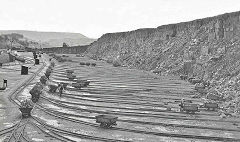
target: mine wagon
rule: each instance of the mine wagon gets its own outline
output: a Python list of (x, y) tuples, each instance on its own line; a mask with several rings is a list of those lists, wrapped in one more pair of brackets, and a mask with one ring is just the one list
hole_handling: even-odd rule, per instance
[(72, 87), (79, 89), (80, 89), (85, 86), (81, 85), (83, 84), (77, 83), (72, 83)]
[(44, 75), (45, 76), (41, 76), (40, 81), (42, 84), (46, 84), (46, 82), (48, 78)]
[(180, 79), (182, 80), (186, 80), (188, 76), (186, 75), (180, 75)]
[(66, 73), (71, 74), (75, 71), (72, 70), (66, 70)]
[(96, 63), (91, 63), (91, 66), (96, 66)]
[(189, 77), (188, 80), (190, 82), (194, 79), (196, 78), (193, 77)]
[(68, 79), (73, 80), (76, 78), (76, 75), (69, 74), (67, 75)]
[(224, 99), (222, 98), (224, 97), (213, 94), (209, 94), (207, 95), (207, 99), (208, 99), (216, 101), (220, 101)]
[(29, 117), (31, 115), (31, 111), (33, 108), (33, 107), (32, 103), (28, 100), (24, 100), (23, 102), (22, 100), (19, 110), (21, 111), (23, 119), (24, 118)]
[(52, 70), (48, 68), (45, 73), (49, 75), (51, 74)]
[(97, 115), (99, 116), (95, 116), (96, 120), (96, 123), (100, 123), (100, 127), (107, 128), (109, 128), (113, 126), (113, 125), (117, 125), (116, 120), (117, 122), (118, 117), (106, 115)]
[(41, 92), (42, 94), (42, 88), (43, 90), (42, 86), (41, 86), (37, 84), (38, 85), (36, 85), (28, 92), (31, 94), (31, 98), (32, 102), (36, 103), (39, 99)]
[(54, 93), (55, 93), (58, 87), (57, 85), (50, 84), (49, 87), (49, 92)]
[(34, 104), (35, 103), (39, 100), (40, 95), (33, 97), (32, 95), (31, 99)]
[(80, 62), (80, 65), (85, 65), (85, 63), (84, 62)]
[(196, 84), (194, 89), (197, 90), (201, 89), (205, 89), (205, 86), (202, 84), (198, 84), (200, 83)]
[(53, 63), (52, 61), (50, 64), (51, 67), (54, 67), (55, 65), (54, 61)]
[(22, 114), (22, 118), (23, 116), (25, 118), (30, 116), (31, 114), (31, 110), (34, 108), (31, 107), (29, 108), (19, 108)]
[(89, 85), (90, 83), (90, 81), (86, 80), (77, 80), (76, 82), (80, 84), (82, 84), (83, 87), (85, 87)]
[(205, 104), (204, 102), (204, 107), (208, 109), (206, 110), (211, 110), (216, 111), (214, 110), (218, 109), (218, 107), (219, 107), (217, 103), (207, 102)]
[(201, 83), (201, 80), (199, 79), (193, 79), (192, 78), (191, 83), (196, 84), (197, 83)]
[(62, 81), (61, 85), (62, 84), (64, 89), (66, 89), (66, 88), (68, 84), (69, 83), (63, 83)]
[(199, 111), (198, 106), (199, 105), (195, 104), (184, 103), (179, 105), (180, 107), (180, 111), (185, 111), (187, 113), (193, 113), (193, 114), (198, 111)]
[(49, 80), (50, 74), (49, 73), (44, 73), (44, 74)]

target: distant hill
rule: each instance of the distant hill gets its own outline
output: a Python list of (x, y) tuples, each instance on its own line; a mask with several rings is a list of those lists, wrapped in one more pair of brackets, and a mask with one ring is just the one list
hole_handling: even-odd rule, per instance
[(62, 46), (63, 42), (65, 42), (69, 45), (71, 46), (82, 45), (87, 45), (95, 41), (95, 39), (92, 39), (85, 36), (79, 33), (73, 33), (55, 32), (45, 32), (35, 31), (17, 30), (0, 30), (0, 34), (7, 34), (16, 33), (21, 34), (25, 37), (29, 39), (34, 40), (38, 42), (40, 41), (51, 47)]

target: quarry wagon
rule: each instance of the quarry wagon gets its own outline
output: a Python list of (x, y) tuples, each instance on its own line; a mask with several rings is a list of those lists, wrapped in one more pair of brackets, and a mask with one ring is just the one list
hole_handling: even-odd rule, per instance
[(90, 83), (90, 81), (86, 80), (77, 80), (76, 83), (81, 84), (82, 87), (87, 87)]
[(180, 79), (182, 80), (186, 80), (188, 76), (186, 75), (180, 75)]
[(96, 66), (96, 63), (91, 63), (91, 66)]
[(195, 79), (195, 78), (191, 80), (191, 83), (196, 84), (197, 83), (201, 83), (201, 80), (199, 79)]
[(61, 85), (62, 84), (64, 89), (66, 89), (66, 88), (68, 84), (69, 83), (63, 83), (62, 81)]
[(25, 100), (21, 102), (21, 105), (19, 109), (21, 111), (23, 119), (24, 118), (29, 117), (31, 115), (31, 111), (33, 108), (33, 106), (29, 100)]
[(198, 106), (197, 104), (186, 103), (178, 105), (180, 106), (180, 111), (183, 111), (187, 113), (193, 113), (193, 114), (198, 111), (199, 111)]
[(75, 79), (76, 77), (76, 75), (71, 74), (67, 74), (67, 78), (71, 80)]
[(80, 65), (85, 65), (85, 63), (84, 62), (80, 62)]
[(42, 84), (46, 84), (46, 82), (48, 78), (44, 75), (45, 76), (41, 76), (40, 81)]
[(42, 92), (43, 87), (42, 86), (41, 84), (37, 84), (28, 92), (31, 94), (31, 98), (32, 102), (36, 103), (39, 99), (40, 95)]
[(66, 70), (66, 73), (71, 74), (75, 72), (72, 70)]
[(208, 99), (216, 101), (220, 101), (224, 99), (222, 98), (224, 97), (213, 94), (209, 94), (207, 95), (207, 99)]
[(72, 83), (72, 87), (79, 89), (80, 89), (85, 86), (81, 85), (83, 84), (77, 83)]
[(207, 102), (205, 104), (204, 102), (204, 107), (208, 109), (206, 110), (211, 110), (216, 111), (214, 110), (218, 109), (218, 107), (219, 107), (217, 103)]
[(49, 87), (49, 92), (54, 93), (55, 93), (58, 87), (57, 85), (50, 84)]
[(23, 117), (25, 118), (30, 116), (31, 114), (31, 110), (34, 108), (30, 107), (32, 108), (19, 108), (20, 112), (21, 110), (22, 116)]
[(107, 128), (109, 128), (113, 126), (113, 125), (117, 125), (116, 120), (117, 122), (118, 117), (106, 115), (97, 115), (99, 116), (95, 116), (96, 120), (96, 123), (100, 123), (100, 127)]

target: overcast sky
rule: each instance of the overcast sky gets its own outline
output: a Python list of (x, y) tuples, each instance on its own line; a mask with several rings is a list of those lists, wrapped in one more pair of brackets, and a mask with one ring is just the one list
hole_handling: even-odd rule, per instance
[(99, 38), (102, 34), (112, 32), (117, 32), (133, 30), (140, 28), (155, 28), (161, 25), (186, 21), (222, 14), (228, 12), (240, 11), (240, 0), (0, 0), (0, 30), (29, 30), (46, 31), (69, 32), (74, 32), (81, 33), (92, 38)]

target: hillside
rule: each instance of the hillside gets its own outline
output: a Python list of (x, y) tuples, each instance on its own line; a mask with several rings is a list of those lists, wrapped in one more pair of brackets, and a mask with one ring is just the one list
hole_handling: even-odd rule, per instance
[(91, 43), (96, 40), (94, 39), (92, 39), (85, 36), (81, 34), (77, 33), (73, 33), (55, 32), (43, 32), (33, 31), (15, 30), (0, 30), (0, 34), (5, 34), (16, 33), (24, 35), (26, 38), (34, 40), (38, 42), (39, 41), (40, 41), (46, 44), (51, 47), (62, 46), (63, 42), (65, 42), (69, 44), (70, 46), (81, 45), (86, 45)]
[(4, 34), (0, 35), (0, 49), (16, 48), (20, 48), (24, 49), (26, 47), (35, 48), (35, 47), (37, 48), (41, 46), (37, 43), (38, 42), (32, 41), (29, 39), (20, 34), (17, 34), (13, 33), (11, 34)]
[(195, 77), (211, 84), (207, 94), (204, 93), (200, 94), (203, 98), (210, 94), (214, 94), (225, 99), (222, 103), (230, 114), (235, 114), (240, 112), (240, 88), (240, 62), (240, 12), (234, 12), (212, 17), (181, 23), (166, 25), (161, 26), (157, 28), (147, 29), (141, 29), (133, 31), (117, 33), (109, 33), (104, 35), (90, 45), (86, 52), (89, 56), (95, 59), (103, 59), (109, 62), (118, 62), (132, 68), (136, 68), (146, 70), (153, 71), (162, 75), (180, 75), (185, 74), (189, 77)]

